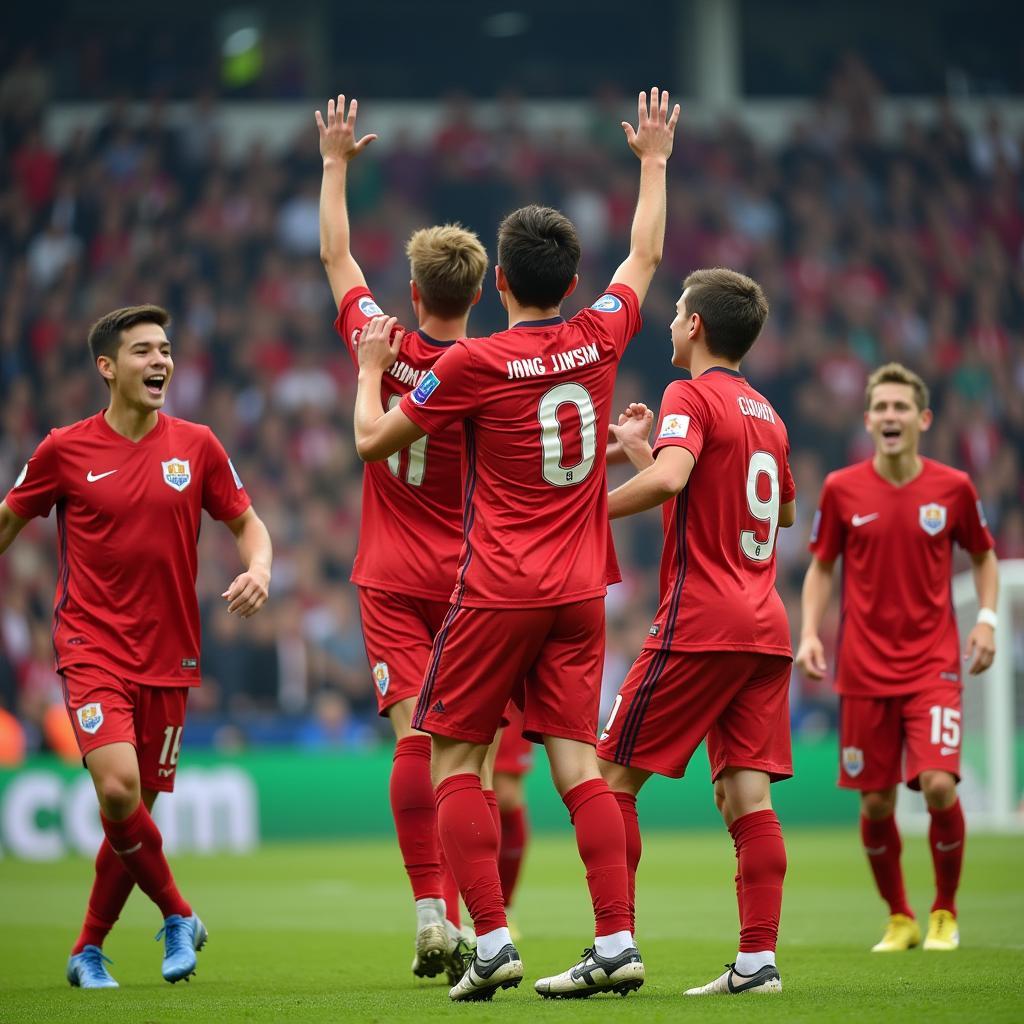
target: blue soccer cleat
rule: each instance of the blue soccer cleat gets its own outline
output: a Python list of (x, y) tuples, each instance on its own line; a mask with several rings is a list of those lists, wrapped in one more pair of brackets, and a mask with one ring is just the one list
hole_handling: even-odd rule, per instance
[(118, 983), (110, 974), (104, 964), (113, 962), (104, 956), (101, 949), (94, 945), (86, 945), (80, 953), (70, 956), (67, 965), (66, 977), (71, 986), (89, 989), (118, 988)]
[(176, 914), (166, 918), (163, 926), (156, 936), (157, 941), (163, 936), (165, 943), (165, 953), (162, 965), (162, 974), (165, 980), (172, 984), (184, 978), (187, 982), (189, 977), (195, 973), (196, 963), (196, 952), (202, 949), (207, 940), (207, 931), (198, 916), (193, 913), (190, 917), (186, 918)]

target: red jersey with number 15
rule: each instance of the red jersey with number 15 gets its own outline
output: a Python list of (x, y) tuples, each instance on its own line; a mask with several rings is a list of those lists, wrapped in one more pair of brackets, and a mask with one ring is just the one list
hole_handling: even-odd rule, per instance
[(795, 488), (789, 465), (788, 431), (771, 405), (737, 372), (716, 366), (694, 379), (669, 383), (663, 397), (654, 454), (668, 447), (685, 447), (696, 461), (685, 489), (666, 505), (661, 603), (644, 648), (680, 651), (744, 651), (791, 657), (791, 638), (785, 608), (775, 587), (776, 573), (775, 547), (780, 506), (794, 500)]
[(612, 285), (593, 305), (570, 318), (521, 323), (489, 337), (457, 342), (400, 404), (405, 415), (431, 435), (463, 420), (466, 464), (464, 491), (464, 540), (453, 601), (469, 607), (527, 608), (566, 604), (605, 594), (606, 584), (618, 578), (607, 515), (606, 440), (616, 371), (624, 349), (641, 324), (638, 298), (628, 286)]
[[(424, 437), (387, 460), (364, 466), (360, 538), (351, 578), (359, 586), (447, 602), (455, 578), (462, 541), (462, 448), (461, 425), (456, 423), (432, 437)], [(443, 353), (455, 343), (434, 340), (418, 330), (404, 334), (396, 363), (383, 375), (381, 399), (386, 411), (420, 383)], [(352, 288), (342, 299), (335, 326), (358, 368), (356, 349), (358, 334), (370, 319), (382, 312), (367, 287)]]
[(961, 683), (958, 633), (951, 596), (952, 553), (954, 542), (972, 553), (982, 553), (994, 547), (975, 488), (965, 473), (924, 457), (919, 475), (899, 488), (880, 476), (870, 459), (827, 476), (812, 531), (810, 550), (821, 562), (830, 563), (842, 554), (841, 623), (837, 654), (837, 690), (845, 696), (896, 697), (936, 686)]

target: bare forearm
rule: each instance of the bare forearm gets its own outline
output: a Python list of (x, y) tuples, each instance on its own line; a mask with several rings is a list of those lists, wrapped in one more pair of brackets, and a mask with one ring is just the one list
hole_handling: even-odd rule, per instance
[(357, 390), (354, 408), (354, 433), (357, 451), (363, 461), (376, 461), (387, 456), (376, 453), (374, 449), (377, 427), (384, 414), (381, 392), (382, 371), (368, 368), (361, 368), (358, 375)]
[(678, 492), (658, 471), (658, 466), (656, 462), (608, 494), (609, 518), (616, 519), (636, 514), (661, 505), (667, 500), (675, 496)]
[(995, 610), (998, 597), (998, 561), (994, 551), (989, 550), (981, 559), (974, 561), (972, 571), (979, 607)]
[(642, 159), (638, 200), (631, 231), (630, 254), (636, 258), (655, 266), (661, 262), (666, 224), (666, 172), (667, 162), (665, 158), (652, 156)]
[(245, 523), (242, 529), (236, 536), (236, 542), (241, 562), (248, 571), (263, 570), (269, 576), (271, 571), (273, 555), (272, 543), (268, 530), (260, 518), (254, 514)]
[(801, 599), (801, 637), (817, 637), (831, 595), (833, 568), (831, 564), (827, 567), (817, 560), (813, 559), (806, 573), (803, 585)]
[(347, 161), (336, 157), (324, 159), (319, 211), (321, 259), (324, 263), (351, 256), (350, 243), (350, 232), (346, 199)]
[(0, 502), (0, 554), (4, 553), (28, 521), (16, 515), (4, 502)]

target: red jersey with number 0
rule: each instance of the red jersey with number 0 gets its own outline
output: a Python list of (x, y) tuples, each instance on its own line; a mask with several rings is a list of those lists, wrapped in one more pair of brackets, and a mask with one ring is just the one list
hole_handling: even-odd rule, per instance
[(561, 318), (520, 324), (486, 338), (457, 342), (400, 405), (411, 420), (432, 435), (464, 420), (466, 462), (464, 539), (453, 602), (470, 607), (540, 607), (569, 603), (604, 594), (607, 583), (618, 579), (607, 515), (606, 438), (617, 366), (628, 342), (641, 326), (638, 299), (629, 287), (613, 284), (596, 302), (567, 321)]
[(871, 460), (831, 473), (826, 479), (812, 530), (810, 550), (822, 562), (831, 563), (842, 554), (841, 623), (837, 651), (837, 690), (844, 695), (868, 697), (902, 696), (928, 687), (961, 682), (958, 630), (951, 596), (952, 553), (954, 542), (971, 553), (982, 553), (994, 547), (976, 490), (966, 474), (929, 459), (922, 459), (922, 472), (910, 482), (898, 488), (879, 475)]
[(786, 428), (770, 404), (737, 372), (715, 367), (695, 379), (675, 381), (666, 387), (660, 412), (654, 456), (667, 447), (683, 447), (691, 453), (696, 461), (685, 489), (665, 506), (665, 538), (661, 572), (661, 602), (645, 648), (681, 651), (731, 650), (791, 656), (790, 632), (783, 603), (775, 587), (776, 573), (775, 547), (780, 506), (794, 500), (795, 488), (789, 464), (789, 443)]
[(207, 427), (160, 414), (156, 428), (136, 443), (113, 431), (102, 413), (51, 433), (42, 441), (4, 501), (22, 519), (44, 516), (57, 507), (59, 574), (54, 609), (53, 639), (58, 671), (82, 664), (102, 667), (126, 680), (147, 685), (199, 685), (200, 625), (196, 590), (197, 544), (203, 508), (218, 521), (238, 518), (251, 503), (221, 444)]
[[(385, 461), (366, 464), (364, 469), (360, 539), (351, 579), (357, 585), (441, 601), (447, 601), (455, 579), (462, 542), (462, 425), (454, 424), (433, 436), (423, 438)], [(455, 343), (433, 340), (418, 330), (404, 334), (396, 363), (382, 376), (382, 402), (386, 411), (419, 384), (443, 353)], [(356, 348), (358, 334), (369, 320), (382, 312), (367, 288), (361, 287), (350, 290), (343, 298), (335, 326), (358, 368)]]

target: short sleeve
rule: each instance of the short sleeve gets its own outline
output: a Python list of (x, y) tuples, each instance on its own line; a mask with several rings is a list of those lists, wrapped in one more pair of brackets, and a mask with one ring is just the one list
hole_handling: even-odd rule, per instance
[(335, 324), (335, 330), (345, 343), (348, 352), (354, 363), (358, 364), (356, 345), (358, 334), (370, 318), (384, 314), (366, 286), (360, 286), (349, 290), (341, 300)]
[(413, 390), (402, 397), (400, 407), (405, 415), (428, 434), (436, 434), (452, 423), (471, 417), (480, 406), (482, 398), (469, 349), (464, 341), (459, 341), (442, 354)]
[(622, 356), (629, 342), (639, 331), (642, 325), (639, 300), (635, 292), (625, 284), (618, 283), (609, 285), (606, 291), (588, 308), (577, 313), (573, 320), (586, 322), (594, 333), (607, 338), (618, 357)]
[(834, 487), (826, 477), (819, 505), (812, 525), (809, 546), (811, 553), (822, 562), (831, 563), (843, 552), (845, 538), (844, 526), (837, 505), (837, 499)]
[(203, 484), (202, 504), (205, 510), (216, 520), (223, 521), (235, 519), (250, 507), (251, 501), (232, 463), (220, 442), (212, 432), (208, 431), (208, 435)]
[(54, 435), (52, 431), (39, 445), (19, 474), (13, 486), (4, 500), (13, 513), (23, 519), (48, 516), (51, 509), (61, 496), (60, 485), (59, 457)]
[(659, 451), (666, 447), (680, 447), (690, 451), (695, 460), (699, 459), (709, 421), (706, 404), (689, 381), (673, 381), (666, 389), (663, 396), (653, 451), (656, 458)]
[(782, 504), (787, 504), (795, 500), (796, 494), (795, 482), (792, 473), (790, 463), (790, 450), (787, 443), (782, 469), (780, 483), (780, 500)]
[(989, 530), (981, 500), (971, 480), (965, 477), (959, 493), (957, 514), (953, 537), (958, 545), (972, 554), (979, 554), (992, 549), (994, 545), (994, 541)]

